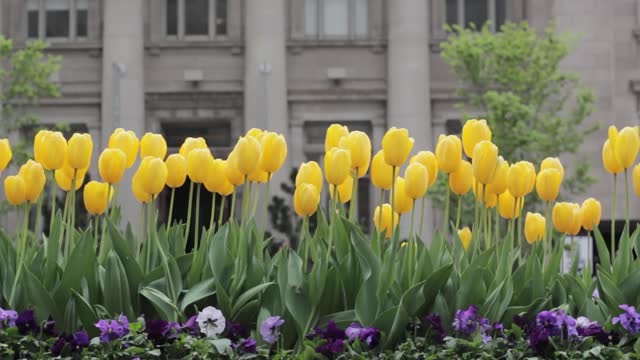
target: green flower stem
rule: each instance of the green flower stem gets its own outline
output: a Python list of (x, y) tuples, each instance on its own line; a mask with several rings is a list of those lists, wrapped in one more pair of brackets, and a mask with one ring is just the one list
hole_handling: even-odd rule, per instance
[(414, 261), (413, 254), (414, 256), (414, 251), (411, 247), (415, 247), (415, 251), (417, 252), (417, 246), (414, 236), (413, 228), (414, 224), (415, 204), (415, 200), (413, 200), (413, 206), (411, 211), (410, 232), (406, 249), (407, 268), (406, 270), (407, 282), (409, 288), (411, 285), (411, 272), (414, 267), (413, 263)]
[(264, 240), (265, 233), (267, 229), (266, 223), (268, 208), (270, 197), (270, 186), (271, 174), (268, 174), (266, 185), (264, 202), (263, 211), (261, 215), (262, 220), (261, 218), (262, 239)]
[(616, 234), (615, 230), (616, 212), (617, 187), (617, 174), (613, 174), (613, 192), (612, 207), (611, 240), (611, 264), (613, 264), (615, 257)]
[(145, 251), (145, 274), (150, 272), (151, 268), (151, 255), (152, 251), (151, 246), (151, 241), (152, 235), (151, 231), (152, 227), (151, 214), (153, 206), (153, 199), (152, 197), (147, 205), (146, 212), (146, 219), (147, 217), (146, 226)]
[(426, 192), (421, 201), (421, 211), (420, 216), (419, 233), (422, 237), (423, 232), (424, 218), (425, 209), (426, 205), (426, 199), (427, 195)]
[(448, 219), (449, 215), (450, 199), (450, 188), (447, 184), (447, 188), (445, 200), (445, 208), (443, 226), (443, 239), (446, 241), (448, 238)]
[(43, 194), (40, 194), (38, 198), (36, 212), (36, 219), (34, 227), (34, 235), (37, 239), (39, 231), (40, 231), (41, 219), (42, 208), (44, 196)]
[(496, 243), (497, 245), (500, 241), (500, 223), (499, 204), (499, 196), (497, 202), (495, 209), (494, 207), (495, 215), (495, 227)]
[(550, 252), (552, 228), (551, 229), (552, 223), (551, 215), (552, 207), (552, 202), (548, 201), (546, 205), (545, 218), (545, 233), (544, 254), (545, 258), (549, 256)]
[(358, 167), (353, 172), (352, 197), (349, 206), (349, 220), (356, 223), (357, 218), (358, 196)]
[(199, 246), (199, 239), (200, 241), (199, 234), (199, 230), (200, 201), (201, 190), (202, 184), (198, 182), (197, 187), (196, 201), (195, 218), (195, 236), (194, 243), (195, 245), (194, 250), (198, 250)]
[(93, 218), (93, 230), (94, 242), (97, 242), (99, 229), (99, 216), (97, 215), (96, 214)]
[(28, 231), (29, 211), (29, 203), (24, 205), (23, 230), (21, 235), (21, 239), (18, 245), (17, 254), (16, 264), (17, 268), (16, 273), (9, 297), (9, 305), (13, 308), (17, 308), (17, 305), (15, 301), (17, 286), (20, 280), (23, 269), (23, 263), (26, 250), (27, 236)]
[(304, 246), (303, 268), (302, 267), (303, 272), (307, 272), (308, 250), (308, 242), (305, 238), (308, 232), (308, 216), (304, 216), (303, 220), (300, 239), (300, 244), (298, 244), (298, 253), (300, 253), (300, 246)]
[(227, 196), (222, 196), (221, 202), (221, 206), (219, 211), (218, 224), (218, 229), (221, 227), (223, 218), (224, 210), (225, 210), (226, 200)]
[(58, 188), (55, 182), (54, 173), (53, 171), (51, 172), (53, 180), (51, 184), (52, 185), (51, 198), (51, 213), (50, 218), (49, 233), (53, 227), (54, 220), (56, 212), (57, 189)]
[(98, 258), (100, 263), (105, 260), (107, 254), (106, 253), (105, 245), (106, 241), (106, 233), (107, 223), (110, 218), (110, 213), (111, 207), (108, 200), (111, 196), (111, 185), (108, 185), (107, 192), (107, 207), (106, 214), (103, 220), (103, 228), (101, 237), (99, 243), (99, 250), (98, 254), (99, 254)]
[(74, 173), (71, 186), (69, 205), (69, 211), (68, 215), (69, 217), (69, 221), (67, 225), (67, 229), (65, 245), (64, 259), (65, 266), (69, 258), (71, 246), (71, 241), (75, 227), (75, 202), (76, 184), (77, 170), (74, 170)]
[(627, 233), (630, 232), (630, 220), (629, 199), (629, 194), (628, 173), (628, 169), (625, 168), (624, 173), (625, 171), (625, 204), (626, 218), (625, 225)]
[(194, 184), (193, 181), (190, 181), (189, 194), (188, 204), (187, 217), (185, 233), (184, 237), (187, 242), (188, 240), (190, 230), (191, 220), (192, 207), (193, 197)]
[[(391, 220), (390, 225), (393, 229), (392, 230), (392, 235), (391, 235), (393, 238), (393, 233), (395, 230), (394, 226), (395, 212), (395, 193), (396, 173), (396, 169), (395, 165), (392, 169), (392, 181), (390, 197), (391, 201), (391, 210), (392, 208), (391, 216)], [(399, 220), (398, 223), (400, 223)]]
[(170, 202), (168, 216), (167, 222), (168, 226), (171, 226), (172, 222), (173, 210), (175, 195), (175, 188), (172, 188), (171, 191)]
[(234, 186), (234, 191), (232, 194), (230, 209), (230, 219), (234, 219), (235, 214), (236, 200), (236, 189)]
[(462, 206), (462, 196), (459, 195), (458, 197), (457, 208), (456, 221), (455, 226), (459, 231), (460, 227), (461, 210)]
[(241, 210), (241, 225), (244, 225), (246, 220), (246, 215), (248, 205), (247, 204), (250, 198), (251, 194), (251, 183), (245, 178), (243, 189), (242, 201)]
[(140, 259), (141, 252), (144, 233), (143, 231), (145, 223), (145, 212), (147, 204), (143, 203), (141, 207), (141, 210), (139, 218), (138, 234), (137, 241), (136, 259)]
[(212, 198), (211, 203), (212, 201), (210, 219), (209, 228), (211, 231), (214, 227), (215, 223), (215, 219), (216, 201), (216, 193), (214, 192), (212, 192)]

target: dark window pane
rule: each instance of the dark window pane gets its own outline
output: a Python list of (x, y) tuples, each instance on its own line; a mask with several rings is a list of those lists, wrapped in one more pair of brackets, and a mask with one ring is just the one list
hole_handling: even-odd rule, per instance
[(227, 0), (216, 0), (216, 20), (215, 29), (216, 35), (227, 35)]
[(370, 182), (369, 178), (359, 178), (358, 181), (358, 222), (361, 228), (365, 233), (369, 232), (370, 221), (371, 217), (370, 212)]
[(36, 10), (29, 10), (27, 14), (28, 18), (28, 37), (31, 38), (38, 38), (39, 36), (39, 12)]
[(185, 0), (185, 35), (209, 35), (209, 0)]
[(506, 19), (506, 15), (507, 9), (506, 0), (496, 0), (496, 18), (495, 23), (496, 21), (495, 28), (498, 32), (504, 23)]
[[(232, 146), (231, 126), (231, 122), (227, 120), (213, 120), (209, 121), (189, 121), (171, 122), (163, 123), (162, 128), (168, 147), (180, 147), (186, 138), (192, 136), (199, 136), (204, 138), (209, 146), (215, 148), (228, 148)], [(220, 155), (218, 152), (213, 155)]]
[(460, 120), (458, 119), (449, 119), (445, 121), (445, 131), (447, 135), (456, 135), (461, 134), (462, 130), (462, 124)]
[(174, 36), (178, 35), (178, 0), (167, 0), (166, 7), (166, 31), (167, 35)]
[(85, 9), (80, 9), (76, 11), (76, 36), (79, 37), (86, 37), (88, 32), (88, 11)]
[(476, 28), (481, 28), (485, 23), (488, 19), (488, 7), (487, 0), (465, 0), (465, 5), (464, 9), (465, 13), (465, 26), (468, 28), (471, 23), (475, 24)]
[(69, 37), (69, 10), (46, 10), (46, 37)]
[(447, 0), (446, 3), (446, 22), (449, 26), (450, 25), (458, 24), (458, 0)]

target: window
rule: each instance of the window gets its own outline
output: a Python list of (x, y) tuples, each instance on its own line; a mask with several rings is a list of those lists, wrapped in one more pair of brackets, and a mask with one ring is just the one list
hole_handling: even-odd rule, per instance
[(367, 36), (368, 32), (368, 0), (305, 0), (304, 22), (305, 26), (305, 34), (310, 37), (325, 38), (325, 39), (338, 38), (362, 38)]
[(166, 0), (165, 15), (165, 31), (168, 38), (178, 39), (199, 40), (207, 40), (216, 37), (227, 35), (227, 0)]
[(161, 125), (167, 144), (169, 148), (179, 148), (187, 137), (194, 136), (194, 134), (198, 134), (197, 136), (203, 137), (207, 143), (207, 145), (215, 150), (224, 150), (232, 147), (232, 134), (231, 121), (225, 119), (207, 120), (192, 121), (165, 122)]
[(446, 12), (445, 16), (447, 25), (452, 25), (456, 24), (462, 26), (469, 27), (473, 23), (476, 28), (481, 28), (487, 21), (491, 21), (491, 30), (499, 30), (504, 23), (506, 16), (506, 0), (446, 0)]
[(89, 1), (96, 1), (94, 0), (27, 0), (27, 34), (28, 38), (37, 39), (50, 39), (59, 40), (80, 39), (87, 38), (89, 23), (88, 15)]

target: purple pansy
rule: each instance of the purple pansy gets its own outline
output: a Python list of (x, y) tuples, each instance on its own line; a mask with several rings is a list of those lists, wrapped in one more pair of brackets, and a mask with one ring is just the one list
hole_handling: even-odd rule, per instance
[(249, 331), (243, 326), (239, 323), (234, 323), (227, 320), (225, 330), (226, 338), (230, 339), (231, 341), (236, 342), (241, 339), (245, 339), (249, 337)]
[(179, 323), (172, 322), (168, 322), (164, 320), (147, 320), (145, 324), (147, 336), (152, 341), (160, 343), (168, 340), (176, 338), (180, 329)]
[(612, 319), (612, 324), (619, 324), (632, 335), (637, 334), (640, 330), (640, 314), (636, 311), (635, 307), (624, 304), (619, 306), (624, 312), (617, 316)]
[(260, 333), (264, 340), (266, 342), (270, 344), (276, 343), (280, 335), (279, 328), (281, 326), (284, 324), (284, 320), (279, 316), (271, 316), (262, 322), (260, 326)]
[(58, 337), (52, 345), (50, 349), (51, 353), (56, 356), (60, 356), (66, 344), (68, 344), (71, 352), (81, 352), (84, 348), (88, 346), (90, 342), (88, 335), (85, 331), (79, 331), (71, 335)]
[(342, 352), (344, 345), (344, 341), (347, 337), (346, 332), (337, 326), (335, 322), (331, 320), (327, 324), (325, 328), (319, 327), (314, 328), (314, 334), (325, 341), (315, 348), (316, 352), (326, 354), (324, 355), (336, 354)]
[(231, 345), (238, 354), (256, 353), (257, 349), (257, 343), (255, 339), (248, 337), (250, 338), (243, 339), (239, 342), (235, 344)]
[(536, 327), (543, 329), (548, 333), (548, 336), (556, 336), (561, 334), (562, 327), (563, 323), (564, 313), (558, 310), (552, 311), (541, 311), (536, 317)]
[(55, 321), (50, 319), (51, 320), (46, 321), (42, 327), (42, 333), (45, 335), (50, 337), (54, 337), (58, 335), (58, 333), (56, 327), (56, 323)]
[(25, 310), (19, 314), (15, 322), (15, 326), (19, 329), (20, 334), (24, 335), (29, 332), (38, 330), (38, 325), (35, 320), (34, 310)]
[(363, 327), (358, 323), (352, 323), (345, 331), (346, 335), (351, 342), (357, 339), (364, 343), (370, 348), (377, 346), (380, 336), (379, 330), (373, 327)]
[(472, 335), (478, 330), (479, 330), (483, 340), (486, 343), (490, 341), (491, 337), (488, 333), (491, 329), (491, 325), (488, 319), (483, 317), (479, 316), (477, 307), (472, 304), (465, 310), (457, 310), (452, 325), (452, 327), (456, 332), (468, 335)]
[(59, 356), (61, 355), (65, 345), (67, 344), (66, 338), (63, 336), (59, 336), (51, 346), (50, 348), (50, 352), (55, 356)]
[(321, 344), (314, 349), (318, 353), (329, 355), (330, 354), (337, 354), (343, 351), (344, 345), (344, 339), (332, 339), (330, 340), (326, 340)]
[(18, 316), (17, 312), (13, 310), (5, 310), (1, 308), (0, 309), (0, 329), (4, 326), (11, 327), (15, 326), (15, 321), (17, 320)]
[(432, 332), (432, 338), (438, 343), (442, 343), (444, 339), (447, 334), (442, 323), (441, 317), (437, 313), (433, 313), (423, 318), (423, 322), (429, 327)]
[(100, 340), (103, 342), (107, 343), (122, 337), (129, 333), (129, 322), (127, 317), (121, 314), (117, 320), (100, 320), (94, 325), (101, 331)]
[(181, 325), (181, 329), (186, 332), (192, 335), (192, 336), (196, 336), (199, 334), (200, 330), (196, 320), (198, 316), (194, 315), (193, 316), (189, 318), (186, 322)]

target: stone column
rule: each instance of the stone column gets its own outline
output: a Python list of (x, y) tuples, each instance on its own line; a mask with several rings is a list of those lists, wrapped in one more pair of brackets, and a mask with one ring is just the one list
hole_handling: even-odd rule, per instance
[[(114, 129), (120, 127), (134, 131), (140, 138), (143, 134), (145, 129), (144, 64), (144, 10), (143, 0), (103, 0), (104, 8), (102, 95), (100, 139), (94, 139), (96, 152), (107, 146), (109, 137)], [(118, 200), (122, 208), (122, 218), (125, 222), (129, 222), (136, 228), (140, 211), (140, 206), (132, 195), (131, 180), (135, 168), (128, 170), (120, 185)]]
[[(387, 109), (387, 127), (393, 126), (407, 128), (411, 135), (415, 139), (414, 152), (431, 149), (432, 130), (430, 98), (430, 82), (429, 15), (428, 2), (423, 0), (403, 0), (401, 1), (388, 1), (388, 60), (387, 83), (388, 92)], [(430, 225), (430, 220), (427, 216), (423, 239), (428, 240), (432, 232)], [(401, 226), (403, 236), (407, 236), (409, 231), (409, 223), (403, 219)]]

